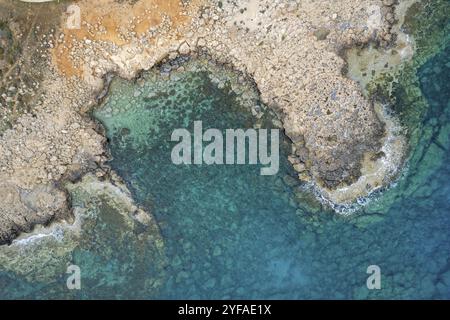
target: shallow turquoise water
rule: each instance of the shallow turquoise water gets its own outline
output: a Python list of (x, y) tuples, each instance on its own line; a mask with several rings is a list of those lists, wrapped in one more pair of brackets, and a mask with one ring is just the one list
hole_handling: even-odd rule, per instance
[[(71, 261), (83, 269), (83, 290), (69, 293), (65, 286), (67, 274), (56, 275), (52, 282), (31, 282), (9, 271), (0, 270), (1, 298), (207, 298), (309, 299), (418, 298), (450, 299), (450, 105), (450, 46), (423, 65), (418, 72), (422, 91), (430, 106), (420, 125), (421, 132), (419, 142), (412, 151), (407, 170), (397, 183), (362, 210), (366, 214), (343, 217), (317, 208), (302, 185), (293, 183), (295, 174), (286, 160), (289, 143), (283, 136), (280, 172), (274, 176), (260, 176), (258, 166), (241, 165), (229, 166), (174, 166), (169, 157), (174, 143), (169, 140), (173, 129), (186, 127), (192, 129), (193, 120), (202, 120), (204, 128), (250, 128), (256, 124), (272, 128), (274, 116), (267, 110), (259, 121), (246, 106), (259, 103), (251, 88), (246, 88), (247, 95), (232, 93), (236, 81), (234, 73), (215, 66), (193, 72), (190, 67), (198, 62), (185, 62), (185, 69), (167, 75), (167, 65), (147, 73), (135, 82), (117, 79), (113, 81), (109, 96), (95, 114), (107, 130), (112, 158), (110, 165), (126, 182), (136, 201), (154, 214), (164, 241), (165, 264), (157, 266), (152, 244), (136, 240), (141, 231), (122, 233), (105, 208), (100, 207), (101, 214), (92, 222), (95, 227), (89, 233), (85, 245), (72, 250)], [(380, 266), (382, 275), (381, 290), (366, 289), (367, 267), (374, 264)], [(158, 287), (143, 280), (160, 277)], [(84, 202), (75, 197), (74, 206), (85, 206)], [(222, 86), (210, 78), (222, 78)]]

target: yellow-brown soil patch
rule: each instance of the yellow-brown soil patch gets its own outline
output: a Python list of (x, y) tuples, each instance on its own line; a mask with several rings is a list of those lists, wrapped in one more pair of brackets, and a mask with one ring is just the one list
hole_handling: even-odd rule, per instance
[(141, 0), (133, 4), (125, 1), (120, 3), (116, 0), (82, 0), (72, 2), (80, 7), (81, 21), (81, 29), (69, 29), (66, 24), (67, 16), (63, 20), (62, 33), (64, 34), (64, 38), (61, 43), (57, 43), (52, 52), (53, 60), (59, 71), (67, 76), (81, 76), (83, 70), (75, 65), (70, 56), (69, 53), (75, 43), (79, 41), (85, 41), (86, 39), (94, 41), (105, 41), (113, 43), (120, 46), (130, 43), (132, 37), (138, 37), (144, 34), (151, 28), (156, 27), (161, 27), (164, 23), (171, 27), (171, 37), (180, 38), (183, 27), (187, 26), (191, 20), (191, 15), (187, 14), (189, 12), (195, 12), (198, 8), (201, 0), (191, 0), (188, 5), (183, 5), (180, 0)]

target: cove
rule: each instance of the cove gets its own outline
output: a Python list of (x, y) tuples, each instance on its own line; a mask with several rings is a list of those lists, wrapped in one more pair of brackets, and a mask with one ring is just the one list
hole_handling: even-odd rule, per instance
[[(290, 243), (297, 247), (297, 232), (300, 228), (292, 193), (284, 181), (288, 175), (293, 179), (295, 175), (287, 160), (288, 142), (285, 137), (280, 137), (280, 172), (273, 176), (260, 176), (261, 165), (244, 165), (178, 166), (173, 164), (170, 157), (172, 148), (177, 144), (169, 140), (174, 129), (185, 127), (193, 133), (193, 121), (202, 120), (204, 130), (211, 128), (223, 129), (234, 128), (247, 129), (257, 127), (270, 129), (275, 125), (268, 109), (257, 117), (252, 114), (251, 107), (259, 104), (257, 93), (249, 84), (239, 83), (239, 75), (202, 60), (183, 63), (183, 72), (174, 71), (169, 79), (160, 73), (161, 68), (145, 74), (139, 81), (143, 87), (118, 79), (110, 85), (110, 96), (94, 115), (105, 125), (111, 144), (111, 167), (126, 181), (136, 200), (150, 210), (158, 221), (165, 241), (169, 263), (168, 270), (169, 278), (162, 296), (169, 298), (214, 296), (218, 298), (229, 296), (246, 295), (253, 286), (266, 286), (268, 281), (260, 281), (261, 277), (268, 279), (273, 278), (271, 285), (280, 280), (273, 264), (280, 248)], [(301, 271), (294, 270), (298, 282), (306, 281)], [(237, 93), (231, 89), (236, 88), (242, 92)], [(160, 97), (150, 101), (148, 97)], [(299, 248), (292, 248), (295, 253)]]
[[(448, 152), (433, 154), (433, 149), (416, 149), (423, 154), (417, 165), (422, 166), (421, 180), (413, 183), (408, 176), (360, 214), (344, 218), (322, 208), (294, 178), (295, 174), (287, 161), (289, 142), (285, 140), (280, 149), (280, 170), (275, 176), (260, 176), (258, 166), (175, 166), (168, 160), (173, 146), (169, 136), (175, 128), (188, 127), (196, 120), (202, 120), (205, 128), (234, 128), (271, 127), (277, 122), (267, 108), (259, 119), (251, 111), (251, 106), (260, 105), (256, 91), (238, 80), (239, 76), (222, 67), (204, 60), (194, 61), (168, 63), (145, 74), (134, 83), (116, 78), (111, 85), (110, 94), (94, 115), (107, 129), (112, 158), (110, 165), (126, 182), (136, 200), (155, 215), (165, 241), (168, 264), (167, 277), (158, 297), (176, 299), (227, 298), (286, 299), (336, 298), (340, 299), (449, 297), (449, 284), (444, 276), (448, 269), (450, 237), (446, 231), (450, 223), (447, 191), (448, 161), (441, 164), (423, 159), (448, 158)], [(381, 290), (369, 290), (366, 286), (367, 266), (379, 265), (382, 277)], [(433, 180), (432, 189), (418, 187), (413, 195), (403, 192), (416, 184), (420, 184)], [(430, 71), (448, 58), (445, 51), (441, 60), (432, 61)], [(440, 111), (440, 118), (445, 124), (446, 114)], [(441, 135), (448, 134), (447, 127), (443, 126)], [(384, 202), (384, 198), (395, 198), (395, 202)], [(430, 141), (424, 138), (420, 144), (427, 145)], [(164, 71), (172, 68), (170, 76)], [(239, 94), (232, 90), (241, 87)], [(145, 277), (145, 272), (136, 276)]]
[[(73, 208), (84, 212), (85, 220), (79, 241), (56, 225), (54, 234), (15, 248), (0, 248), (0, 298), (59, 299), (135, 299), (139, 298), (208, 299), (450, 299), (450, 197), (450, 147), (449, 68), (450, 48), (446, 46), (423, 64), (417, 73), (421, 91), (428, 103), (426, 113), (417, 125), (420, 129), (418, 141), (413, 146), (407, 168), (397, 183), (370, 202), (359, 213), (341, 216), (322, 207), (308, 190), (308, 186), (300, 184), (286, 159), (290, 148), (289, 141), (280, 133), (280, 170), (273, 176), (260, 176), (261, 165), (227, 165), (175, 166), (169, 155), (175, 143), (169, 138), (175, 128), (188, 128), (191, 133), (194, 121), (202, 119), (204, 129), (249, 128), (280, 128), (279, 120), (260, 101), (255, 87), (240, 74), (206, 59), (179, 59), (145, 72), (133, 81), (115, 78), (106, 97), (93, 113), (106, 130), (111, 158), (109, 165), (125, 182), (135, 201), (155, 217), (156, 225), (142, 225), (123, 216), (111, 197), (120, 195), (115, 186), (103, 184), (94, 176), (85, 176), (84, 186), (76, 183), (69, 188)], [(81, 290), (67, 290), (67, 264), (79, 265), (81, 272)], [(380, 289), (368, 290), (369, 266), (378, 266), (381, 277)], [(103, 188), (111, 189), (107, 200)]]

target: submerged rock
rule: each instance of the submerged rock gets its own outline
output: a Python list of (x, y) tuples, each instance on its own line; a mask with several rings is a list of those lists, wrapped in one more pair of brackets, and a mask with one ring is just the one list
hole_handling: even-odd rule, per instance
[[(10, 246), (0, 246), (0, 271), (7, 271), (32, 283), (42, 283), (53, 288), (44, 294), (70, 297), (73, 293), (65, 287), (66, 270), (69, 265), (77, 265), (81, 269), (83, 289), (96, 288), (101, 281), (102, 285), (101, 291), (95, 290), (90, 293), (96, 296), (105, 298), (114, 296), (114, 288), (118, 286), (123, 290), (123, 286), (129, 285), (135, 287), (149, 286), (149, 296), (157, 293), (158, 284), (164, 276), (164, 244), (158, 228), (151, 215), (135, 205), (128, 191), (116, 180), (99, 182), (95, 175), (86, 175), (80, 182), (66, 185), (72, 200), (74, 222), (57, 222), (46, 228), (42, 227), (13, 241)], [(139, 269), (145, 268), (154, 274), (137, 284), (133, 279), (131, 270), (124, 276), (121, 271), (125, 268)], [(15, 288), (9, 288), (10, 292), (2, 291), (0, 297), (23, 297), (21, 292), (15, 292)], [(111, 283), (104, 283), (105, 279), (110, 279)]]

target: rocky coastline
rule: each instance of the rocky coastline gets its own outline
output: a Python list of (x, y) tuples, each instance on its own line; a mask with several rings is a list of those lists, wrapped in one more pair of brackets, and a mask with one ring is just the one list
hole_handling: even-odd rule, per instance
[[(182, 1), (153, 0), (136, 2), (105, 0), (94, 3), (84, 0), (76, 2), (81, 14), (81, 28), (73, 28), (67, 24), (66, 4), (29, 4), (13, 8), (13, 0), (1, 0), (0, 6), (19, 16), (34, 21), (34, 40), (40, 51), (35, 57), (28, 51), (37, 50), (29, 44), (23, 48), (21, 55), (27, 57), (21, 63), (1, 64), (5, 70), (4, 82), (22, 77), (22, 71), (15, 68), (36, 59), (40, 74), (34, 82), (39, 85), (30, 94), (31, 109), (16, 113), (0, 137), (0, 198), (4, 199), (0, 211), (0, 243), (9, 243), (21, 233), (31, 231), (36, 225), (58, 220), (70, 220), (71, 207), (63, 187), (67, 181), (78, 179), (89, 171), (97, 171), (108, 159), (105, 139), (88, 113), (98, 104), (98, 96), (104, 93), (106, 75), (113, 73), (131, 80), (142, 70), (148, 70), (163, 60), (205, 51), (215, 59), (246, 75), (256, 83), (263, 102), (279, 112), (286, 133), (293, 143), (291, 161), (301, 180), (314, 184), (321, 195), (334, 204), (348, 204), (388, 184), (397, 173), (404, 155), (400, 135), (393, 139), (389, 132), (390, 120), (383, 117), (377, 102), (365, 96), (363, 88), (343, 72), (347, 63), (341, 56), (343, 50), (358, 44), (375, 43), (382, 47), (394, 46), (398, 34), (393, 28), (398, 18), (395, 9), (398, 3), (392, 0), (326, 1), (269, 1), (263, 0), (229, 1), (198, 0)], [(23, 79), (2, 94), (1, 107), (16, 106), (15, 97), (28, 88)], [(58, 19), (39, 26), (46, 13), (30, 13), (31, 6), (49, 6)], [(13, 41), (18, 43), (26, 37), (20, 25), (13, 27)], [(394, 158), (387, 159), (386, 147), (396, 149)], [(374, 179), (364, 180), (370, 173)], [(12, 20), (2, 14), (1, 19)], [(394, 167), (384, 171), (388, 164)]]

